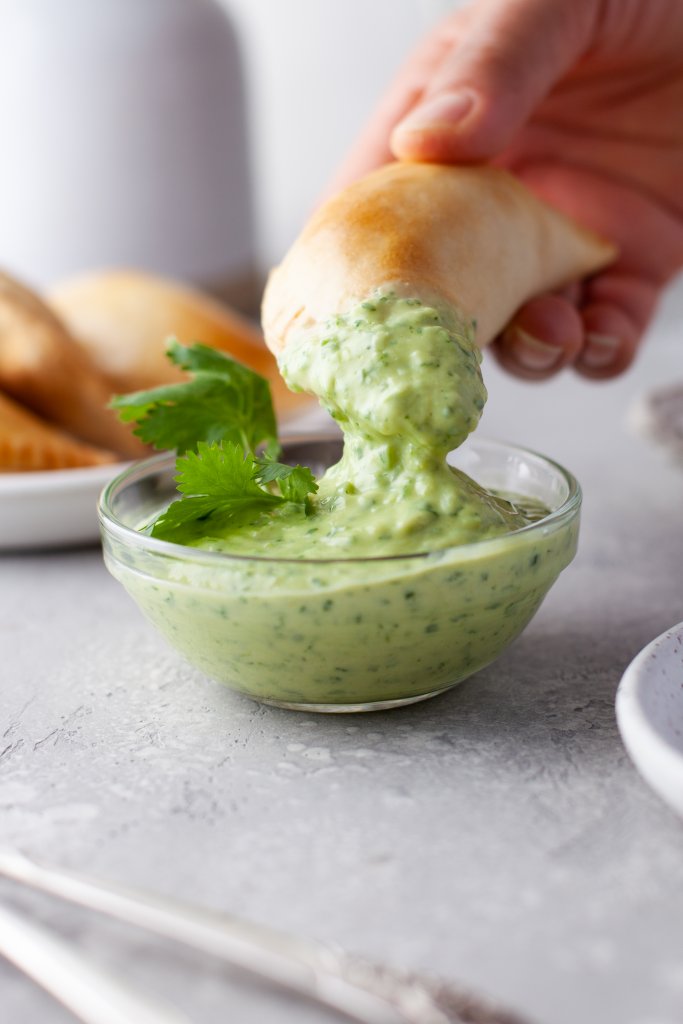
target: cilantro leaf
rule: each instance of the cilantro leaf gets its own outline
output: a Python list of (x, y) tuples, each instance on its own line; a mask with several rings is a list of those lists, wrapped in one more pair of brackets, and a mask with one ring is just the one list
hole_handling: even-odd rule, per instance
[(257, 466), (255, 458), (250, 453), (244, 454), (239, 444), (210, 444), (199, 442), (196, 453), (189, 451), (176, 462), (178, 488), (183, 497), (173, 502), (152, 525), (151, 533), (152, 537), (184, 543), (245, 524), (262, 512), (271, 511), (285, 503), (286, 499), (263, 489), (254, 479)]
[(168, 343), (167, 354), (172, 363), (193, 374), (188, 381), (114, 397), (111, 404), (124, 422), (137, 422), (135, 434), (159, 450), (176, 448), (179, 454), (196, 450), (199, 442), (224, 442), (240, 445), (245, 452), (254, 450), (263, 443), (270, 454), (279, 452), (275, 416), (268, 382), (258, 374), (222, 353), (205, 345), (183, 346), (174, 338)]
[[(136, 422), (135, 434), (158, 449), (177, 449), (175, 482), (181, 495), (150, 526), (150, 536), (185, 544), (210, 536), (220, 536), (286, 504), (300, 505), (308, 516), (313, 511), (309, 496), (319, 489), (310, 470), (302, 466), (288, 466), (275, 461), (280, 451), (269, 385), (265, 379), (220, 352), (200, 344), (185, 346), (172, 339), (166, 352), (173, 363), (192, 374), (188, 381), (115, 397), (111, 404), (124, 422)], [(254, 454), (258, 446), (264, 453), (259, 457)]]
[(317, 492), (318, 488), (314, 475), (309, 468), (298, 465), (293, 467), (267, 458), (258, 459), (255, 479), (262, 484), (277, 482), (282, 495), (286, 500), (297, 503), (305, 503), (309, 494)]

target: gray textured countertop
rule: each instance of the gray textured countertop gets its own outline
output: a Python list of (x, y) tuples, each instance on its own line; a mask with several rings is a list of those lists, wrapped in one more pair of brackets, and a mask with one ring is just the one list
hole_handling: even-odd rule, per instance
[[(683, 471), (627, 426), (629, 408), (645, 389), (683, 377), (683, 291), (669, 297), (637, 368), (617, 382), (598, 386), (568, 375), (548, 386), (513, 382), (487, 360), (490, 400), (481, 432), (536, 447), (569, 466), (584, 484), (585, 502), (580, 552), (525, 633), (498, 662), (445, 696), (401, 710), (354, 717), (301, 714), (258, 706), (201, 677), (167, 648), (104, 569), (97, 549), (0, 558), (0, 836), (44, 859), (234, 912), (395, 964), (437, 972), (499, 998), (543, 1024), (678, 1024), (683, 1018), (683, 826), (642, 783), (620, 744), (612, 707), (621, 672), (639, 648), (683, 616)], [(332, 1018), (247, 985), (200, 962), (42, 898), (20, 899), (26, 907), (141, 984), (160, 989), (206, 1024), (229, 1020), (239, 1024), (322, 1023)], [(0, 1018), (12, 1024), (60, 1024), (72, 1018), (13, 970), (0, 965)], [(0, 897), (19, 902), (18, 890), (3, 884)]]

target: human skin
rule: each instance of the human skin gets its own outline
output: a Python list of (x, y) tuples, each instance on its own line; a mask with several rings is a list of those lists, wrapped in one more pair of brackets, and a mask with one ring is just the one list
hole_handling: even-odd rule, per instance
[(334, 180), (335, 190), (394, 158), (452, 163), (489, 161), (511, 170), (541, 197), (617, 244), (619, 259), (606, 270), (557, 294), (538, 296), (521, 307), (492, 347), (509, 371), (529, 379), (545, 379), (569, 364), (588, 378), (610, 378), (631, 364), (664, 286), (683, 265), (683, 3), (679, 0), (479, 0), (449, 16), (425, 39), (400, 70)]

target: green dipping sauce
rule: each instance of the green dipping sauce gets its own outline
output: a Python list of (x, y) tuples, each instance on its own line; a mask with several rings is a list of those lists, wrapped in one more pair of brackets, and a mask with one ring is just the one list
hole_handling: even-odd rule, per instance
[(478, 423), (487, 397), (480, 370), (481, 354), (475, 343), (473, 328), (416, 300), (387, 295), (379, 295), (323, 325), (320, 331), (303, 333), (289, 342), (280, 358), (280, 370), (291, 389), (315, 394), (344, 431), (344, 458), (324, 474), (313, 502), (314, 514), (305, 518), (299, 509), (285, 508), (282, 512), (258, 516), (251, 525), (198, 541), (198, 546), (229, 552), (288, 558), (360, 558), (426, 552), (496, 536), (523, 527), (531, 520), (509, 502), (491, 494), (446, 463), (446, 455), (461, 444)]
[[(290, 387), (315, 393), (344, 431), (344, 456), (321, 477), (311, 516), (290, 505), (222, 535), (208, 535), (191, 547), (162, 555), (143, 548), (132, 555), (104, 536), (108, 565), (170, 641), (204, 672), (255, 698), (284, 706), (322, 710), (352, 710), (391, 706), (417, 700), (453, 685), (494, 659), (526, 625), (561, 570), (570, 562), (576, 550), (579, 498), (565, 515), (533, 528), (548, 512), (533, 490), (519, 501), (488, 491), (446, 461), (447, 454), (462, 443), (478, 422), (486, 399), (473, 327), (414, 299), (388, 294), (375, 296), (348, 313), (288, 341), (279, 364)], [(557, 478), (549, 489), (557, 508), (570, 486), (558, 468), (546, 463)]]

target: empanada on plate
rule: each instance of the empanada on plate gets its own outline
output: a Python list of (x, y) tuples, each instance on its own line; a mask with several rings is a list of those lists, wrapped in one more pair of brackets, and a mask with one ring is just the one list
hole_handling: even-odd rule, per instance
[(120, 461), (115, 453), (79, 442), (47, 422), (42, 420), (7, 396), (0, 393), (0, 473), (62, 469), (100, 465)]
[(89, 273), (59, 282), (48, 295), (48, 300), (77, 341), (118, 392), (134, 391), (183, 380), (184, 376), (165, 356), (166, 340), (172, 335), (185, 345), (197, 342), (219, 349), (267, 378), (270, 384), (277, 413), (285, 416), (311, 400), (306, 396), (293, 394), (285, 385), (256, 325), (227, 306), (196, 289), (176, 281), (136, 270), (114, 269)]
[(55, 314), (34, 293), (7, 275), (0, 274), (0, 389), (41, 417), (89, 444), (132, 457), (140, 456), (147, 451), (128, 428), (118, 421), (115, 413), (107, 407), (112, 393), (109, 383), (71, 336)]

